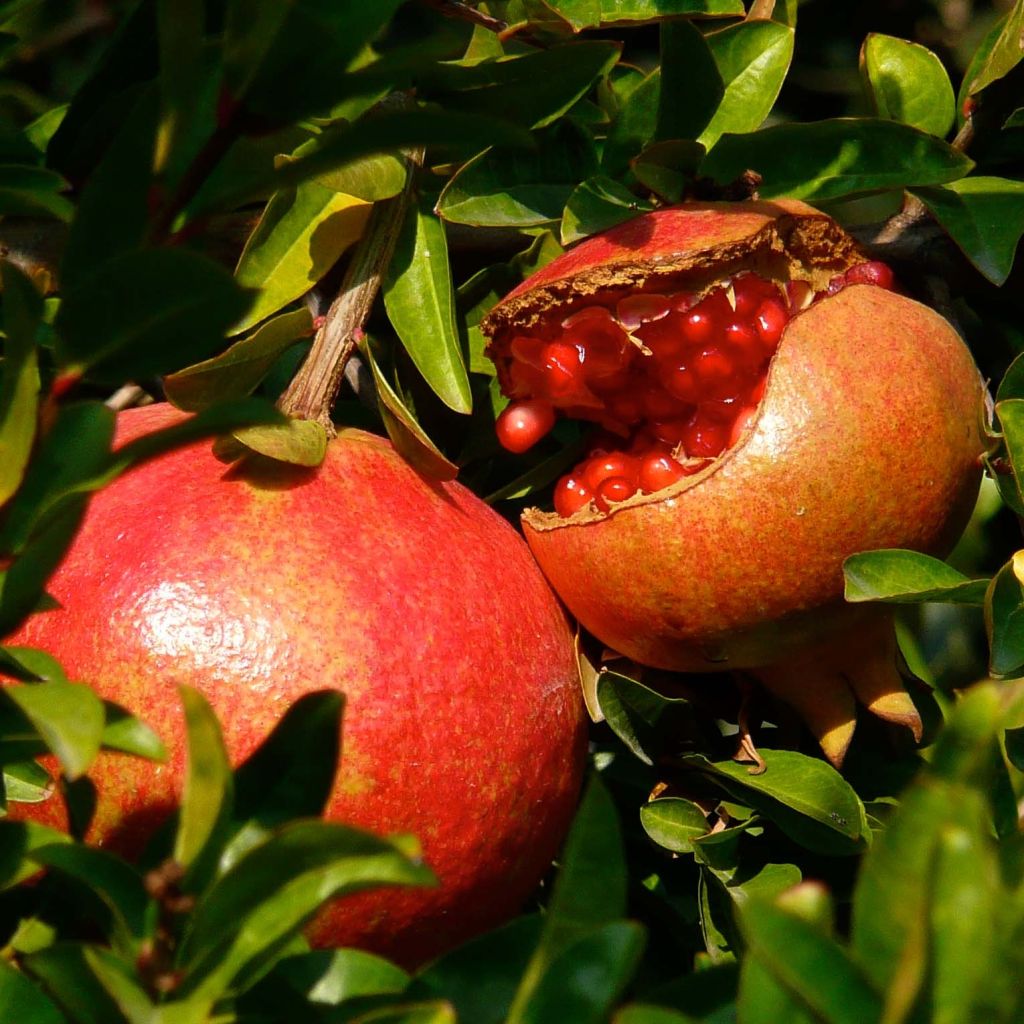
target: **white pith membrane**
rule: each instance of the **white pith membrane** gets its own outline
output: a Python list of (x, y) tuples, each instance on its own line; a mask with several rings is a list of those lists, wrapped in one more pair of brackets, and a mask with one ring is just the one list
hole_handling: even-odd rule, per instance
[(587, 457), (557, 482), (554, 494), (555, 516), (530, 510), (530, 521), (550, 526), (593, 520), (694, 482), (746, 437), (761, 405), (770, 363), (789, 321), (814, 302), (855, 282), (892, 287), (892, 273), (882, 264), (866, 261), (823, 280), (820, 273), (805, 280), (779, 265), (737, 270), (725, 277), (690, 274), (637, 291), (610, 291), (505, 335), (499, 359), (503, 389), (512, 400), (497, 422), (498, 439), (511, 451), (524, 452), (549, 431), (559, 415), (594, 423)]

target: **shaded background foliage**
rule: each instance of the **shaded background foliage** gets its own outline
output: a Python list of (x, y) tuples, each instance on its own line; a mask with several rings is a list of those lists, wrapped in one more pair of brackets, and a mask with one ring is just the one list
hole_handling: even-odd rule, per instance
[[(326, 799), (342, 700), (314, 693), (292, 709), (258, 755), (232, 772), (206, 701), (183, 691), (195, 784), (143, 868), (39, 826), (0, 821), (0, 1016), (21, 1022), (380, 1021), (603, 1021), (621, 1024), (1020, 1020), (1024, 857), (1017, 820), (1024, 752), (1022, 586), (1017, 515), (1024, 513), (1022, 270), (1012, 261), (1024, 224), (1023, 3), (919, 2), (774, 4), (773, 21), (745, 21), (739, 0), (500, 0), (470, 7), (457, 3), (12, 0), (0, 6), (0, 200), (4, 329), (0, 385), (0, 638), (47, 603), (45, 585), (94, 491), (139, 461), (191, 439), (232, 433), (237, 449), (315, 465), (327, 441), (323, 426), (288, 427), (274, 408), (317, 332), (331, 324), (363, 330), (333, 417), (386, 432), (424, 473), (459, 477), (514, 521), (523, 505), (548, 499), (551, 483), (579, 450), (579, 427), (565, 422), (523, 461), (498, 450), (492, 423), (502, 404), (477, 324), (494, 300), (569, 243), (654, 205), (727, 185), (749, 167), (762, 174), (761, 194), (805, 196), (828, 210), (964, 331), (997, 399), (987, 480), (973, 522), (950, 564), (892, 553), (860, 556), (848, 565), (848, 599), (901, 604), (901, 642), (932, 724), (923, 752), (881, 723), (862, 722), (842, 776), (824, 762), (799, 724), (770, 708), (758, 736), (769, 771), (756, 777), (732, 760), (739, 694), (728, 685), (615, 666), (585, 680), (594, 723), (592, 780), (559, 868), (522, 917), (411, 975), (364, 952), (307, 950), (299, 933), (324, 887), (343, 894), (358, 884), (421, 884), (429, 877), (410, 838), (379, 839), (311, 819)], [(5, 802), (43, 800), (52, 781), (33, 758), (52, 752), (78, 836), (90, 815), (89, 764), (101, 747), (158, 759), (160, 737), (37, 652), (0, 646), (0, 746)], [(378, 300), (366, 316), (331, 306), (389, 215), (399, 227)], [(197, 415), (185, 425), (110, 452), (114, 407), (164, 396)]]

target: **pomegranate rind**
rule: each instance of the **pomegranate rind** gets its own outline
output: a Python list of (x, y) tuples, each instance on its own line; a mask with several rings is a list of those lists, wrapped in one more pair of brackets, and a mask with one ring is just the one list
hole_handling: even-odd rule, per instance
[(855, 629), (858, 611), (842, 604), (842, 561), (854, 552), (889, 547), (909, 548), (940, 556), (948, 552), (968, 520), (980, 482), (982, 380), (964, 343), (944, 318), (912, 299), (871, 286), (854, 285), (813, 305), (788, 324), (770, 368), (764, 400), (745, 438), (704, 472), (656, 494), (614, 506), (609, 515), (578, 515), (568, 519), (530, 509), (523, 517), (524, 532), (538, 562), (573, 615), (605, 644), (643, 664), (671, 670), (694, 671), (755, 667), (785, 660), (793, 651), (833, 631)]

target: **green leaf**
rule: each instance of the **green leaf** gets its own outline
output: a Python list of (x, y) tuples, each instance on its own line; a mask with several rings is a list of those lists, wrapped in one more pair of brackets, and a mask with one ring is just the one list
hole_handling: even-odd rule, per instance
[(774, 21), (753, 20), (711, 33), (706, 38), (724, 86), (724, 94), (708, 124), (696, 139), (710, 151), (724, 133), (749, 133), (762, 124), (774, 105), (789, 69), (794, 47), (794, 31)]
[(845, 951), (813, 925), (765, 900), (752, 900), (741, 915), (741, 924), (749, 952), (780, 986), (797, 997), (800, 1003), (808, 1007), (816, 1020), (828, 1024), (859, 1024), (881, 1020), (883, 1004), (881, 998), (862, 975)]
[(943, 602), (973, 605), (982, 605), (989, 580), (972, 580), (943, 561), (914, 551), (899, 549), (888, 549), (859, 553), (849, 557), (844, 561), (845, 597), (849, 602), (881, 601), (897, 603)]
[(1024, 230), (1024, 182), (999, 177), (971, 176), (943, 187), (924, 188), (913, 190), (978, 271), (995, 284), (1001, 285), (1006, 282), (1012, 268), (1017, 247)]
[(409, 204), (396, 244), (394, 255), (384, 275), (382, 290), (388, 317), (404, 347), (423, 377), (437, 396), (453, 411), (468, 414), (472, 409), (470, 386), (456, 327), (453, 287), (444, 227), (431, 210), (429, 202), (422, 199), (417, 203)]
[(236, 281), (245, 288), (258, 291), (247, 313), (231, 329), (232, 334), (240, 334), (304, 294), (322, 278), (344, 252), (362, 236), (372, 205), (355, 197), (329, 189), (315, 180), (275, 194), (265, 208), (239, 259), (235, 272)]
[(861, 49), (860, 67), (868, 95), (877, 116), (905, 123), (935, 136), (944, 137), (949, 131), (955, 118), (955, 98), (948, 74), (938, 57), (924, 46), (880, 33), (869, 33)]
[(7, 216), (15, 215), (26, 216), (51, 217), (64, 221), (70, 221), (74, 211), (73, 205), (62, 193), (67, 187), (63, 179), (56, 173), (47, 169), (28, 165), (0, 164), (0, 215)]
[(251, 334), (237, 341), (219, 355), (164, 377), (163, 383), (166, 396), (175, 406), (188, 411), (197, 411), (229, 398), (241, 397), (252, 392), (264, 378), (281, 354), (301, 339), (309, 337), (313, 329), (312, 317), (307, 307), (283, 313), (266, 321)]
[(37, 979), (53, 1000), (67, 1013), (74, 1024), (120, 1024), (125, 1019), (107, 990), (100, 982), (86, 959), (87, 946), (78, 943), (60, 942), (22, 958), (22, 966), (30, 977)]
[[(403, 191), (408, 173), (405, 161), (394, 154), (382, 153), (363, 157), (325, 174), (316, 179), (317, 183), (329, 189), (371, 203), (394, 197)], [(311, 151), (315, 150), (315, 141), (309, 145)]]
[(624, 854), (617, 816), (611, 798), (598, 776), (592, 775), (566, 843), (540, 940), (522, 979), (508, 1016), (508, 1024), (522, 1024), (536, 1019), (532, 1007), (542, 1005), (551, 995), (547, 990), (553, 982), (552, 973), (563, 956), (569, 956), (577, 942), (593, 939), (598, 945), (594, 952), (600, 958), (606, 941), (624, 944), (623, 955), (638, 953), (636, 936), (617, 931), (616, 920), (624, 915), (626, 904), (626, 876)]
[(439, 480), (450, 480), (456, 477), (458, 469), (434, 444), (416, 420), (415, 416), (386, 378), (379, 365), (371, 343), (367, 338), (360, 347), (360, 351), (370, 368), (376, 389), (379, 409), (389, 437), (398, 452), (420, 472), (431, 478)]
[(72, 779), (78, 778), (87, 771), (99, 750), (102, 738), (105, 717), (102, 703), (93, 690), (84, 684), (53, 680), (36, 684), (16, 684), (3, 688), (3, 696), (14, 703), (30, 722), (57, 758), (65, 775)]
[(1024, 666), (1024, 589), (1011, 561), (1004, 565), (992, 580), (986, 602), (985, 619), (990, 649), (989, 664), (992, 674), (998, 678), (1014, 677)]
[(811, 849), (834, 854), (862, 852), (870, 836), (863, 804), (849, 783), (826, 762), (789, 750), (771, 750), (763, 748), (759, 750), (767, 766), (763, 774), (751, 774), (747, 766), (731, 761), (710, 762), (702, 756), (694, 754), (683, 755), (684, 762), (715, 779), (729, 792), (769, 818), (787, 835)]
[(745, 13), (742, 0), (547, 0), (549, 6), (556, 11), (577, 31), (609, 25), (625, 25), (658, 21), (665, 18), (692, 16), (741, 16)]
[(157, 0), (157, 15), (159, 50), (159, 86), (161, 102), (161, 113), (153, 164), (158, 174), (166, 167), (186, 135), (190, 117), (199, 101), (204, 79), (195, 72), (202, 60), (205, 29), (205, 0)]
[(186, 975), (181, 995), (214, 999), (227, 992), (235, 978), (244, 976), (245, 985), (251, 985), (268, 969), (314, 912), (329, 899), (380, 885), (424, 885), (433, 882), (431, 871), (407, 858), (394, 843), (351, 828), (319, 821), (299, 821), (285, 826), (234, 864), (203, 896), (194, 913), (179, 956)]
[(6, 889), (38, 873), (39, 867), (32, 858), (34, 850), (60, 843), (72, 843), (71, 837), (65, 832), (35, 823), (0, 819), (0, 887)]
[(965, 176), (973, 166), (972, 160), (939, 139), (897, 122), (863, 118), (827, 120), (807, 123), (778, 125), (746, 135), (724, 135), (702, 166), (701, 172), (724, 184), (736, 180), (746, 169), (754, 169), (764, 177), (759, 193), (765, 199), (784, 197), (823, 200), (880, 189), (942, 184)]
[(226, 870), (245, 852), (264, 839), (271, 829), (296, 817), (317, 816), (322, 813), (332, 791), (338, 764), (343, 696), (334, 689), (306, 693), (291, 705), (265, 740), (235, 772), (233, 822), (238, 829), (221, 856), (220, 871)]
[(163, 742), (153, 729), (122, 707), (109, 701), (104, 701), (105, 723), (102, 735), (102, 748), (126, 753), (156, 761), (166, 761), (167, 752)]
[(322, 463), (327, 451), (328, 440), (326, 431), (322, 424), (312, 420), (290, 419), (283, 423), (251, 426), (234, 431), (233, 437), (246, 448), (260, 455), (282, 462), (305, 467), (317, 467)]
[(653, 210), (653, 205), (649, 202), (639, 198), (627, 188), (613, 179), (603, 175), (596, 175), (582, 182), (569, 196), (562, 216), (560, 236), (563, 245), (567, 245), (593, 234), (603, 231), (634, 216), (639, 212)]
[(538, 150), (529, 152), (492, 149), (480, 154), (459, 169), (446, 185), (437, 203), (437, 211), (444, 220), (478, 226), (505, 227), (534, 227), (557, 223), (561, 219), (564, 206), (578, 183), (596, 172), (596, 159), (592, 142), (586, 134), (569, 122), (563, 121), (538, 135)]
[(40, 384), (36, 337), (43, 310), (42, 298), (26, 275), (8, 261), (0, 264), (0, 279), (2, 283), (4, 328), (6, 335), (3, 360), (0, 364), (0, 508), (8, 501), (21, 484), (36, 435)]
[(37, 762), (32, 759), (22, 762), (12, 762), (4, 763), (2, 772), (4, 795), (8, 802), (40, 803), (53, 795), (53, 782), (48, 772)]
[(157, 1008), (128, 964), (110, 951), (98, 946), (86, 946), (83, 951), (84, 959), (90, 970), (129, 1024), (148, 1024), (156, 1018)]
[(997, 401), (995, 407), (996, 415), (1010, 461), (1014, 482), (1018, 496), (1024, 496), (1024, 398), (1013, 398)]
[(693, 840), (708, 833), (709, 828), (705, 813), (692, 801), (678, 797), (664, 797), (652, 801), (640, 808), (640, 819), (645, 832), (655, 843), (675, 853), (692, 853), (694, 849)]
[(174, 370), (213, 353), (221, 344), (226, 331), (248, 308), (249, 298), (222, 267), (206, 257), (180, 248), (126, 253), (109, 260), (64, 295), (55, 324), (58, 333), (57, 358), (65, 368), (88, 369), (93, 376), (117, 382), (133, 377), (146, 377)]
[(455, 1013), (450, 1004), (443, 999), (435, 1002), (415, 1004), (403, 1003), (393, 1007), (387, 1007), (361, 1014), (358, 1019), (359, 1024), (457, 1024)]
[(641, 1003), (631, 1003), (619, 1009), (613, 1019), (613, 1024), (696, 1024), (698, 1019), (660, 1006)]
[(553, 123), (589, 92), (597, 81), (607, 75), (619, 58), (622, 44), (605, 40), (588, 40), (540, 50), (525, 55), (483, 60), (470, 65), (441, 65), (427, 74), (425, 83), (428, 96), (450, 110), (483, 116), (496, 112), (528, 128), (541, 128)]
[(67, 1024), (67, 1019), (41, 989), (35, 985), (21, 972), (4, 960), (0, 964), (0, 1019), (19, 1024)]
[(656, 135), (661, 104), (661, 68), (656, 68), (631, 91), (612, 122), (601, 156), (601, 168), (607, 175), (618, 177), (627, 171), (632, 161)]
[(653, 137), (660, 140), (696, 139), (712, 120), (725, 94), (725, 86), (707, 37), (689, 19), (662, 23), (660, 31), (660, 64), (657, 103), (657, 123)]
[(217, 718), (205, 697), (197, 690), (181, 684), (180, 693), (184, 711), (188, 750), (187, 767), (172, 859), (186, 871), (184, 884), (189, 891), (200, 891), (212, 875), (214, 864), (220, 855), (233, 805), (233, 781), (230, 762)]
[(1005, 76), (1019, 64), (1024, 54), (1021, 41), (1024, 36), (1024, 4), (1017, 0), (1012, 10), (1008, 12), (999, 29), (986, 38), (979, 49), (983, 55), (979, 62), (972, 61), (965, 79), (966, 95), (974, 95)]

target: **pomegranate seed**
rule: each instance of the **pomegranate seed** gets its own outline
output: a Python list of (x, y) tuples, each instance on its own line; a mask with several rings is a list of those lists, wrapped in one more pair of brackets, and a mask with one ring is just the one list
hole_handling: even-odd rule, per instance
[(576, 475), (570, 474), (559, 479), (554, 492), (554, 503), (556, 511), (561, 517), (568, 517), (588, 504), (592, 496), (589, 490)]
[(702, 396), (709, 398), (723, 398), (735, 395), (740, 389), (736, 365), (731, 357), (716, 347), (708, 347), (699, 352), (694, 360), (693, 369), (700, 386)]
[(607, 511), (609, 505), (627, 500), (635, 494), (637, 489), (635, 483), (621, 477), (612, 477), (602, 482), (595, 493), (595, 504), (603, 511)]
[(583, 326), (591, 326), (602, 325), (608, 327), (616, 327), (614, 318), (610, 310), (602, 306), (588, 306), (578, 310), (563, 320), (561, 326), (566, 330), (574, 329)]
[(596, 383), (610, 377), (614, 378), (628, 368), (634, 357), (635, 350), (624, 331), (616, 325), (598, 330), (576, 332), (573, 337), (582, 350), (584, 371), (588, 381)]
[(685, 340), (682, 330), (679, 316), (674, 314), (658, 320), (643, 324), (636, 332), (636, 336), (651, 350), (654, 362), (660, 363), (676, 361), (683, 351)]
[(764, 302), (758, 307), (754, 323), (755, 329), (765, 349), (772, 352), (780, 340), (789, 317), (788, 313), (780, 300), (773, 298)]
[(791, 281), (786, 284), (786, 295), (789, 307), (792, 313), (798, 312), (808, 307), (814, 299), (813, 289), (809, 282), (801, 281)]
[(627, 331), (634, 331), (644, 323), (663, 319), (672, 309), (670, 302), (664, 295), (652, 293), (641, 293), (629, 296), (619, 301), (616, 307), (616, 314), (619, 322)]
[(620, 391), (609, 398), (605, 409), (612, 418), (622, 424), (631, 425), (640, 421), (643, 416), (643, 408), (640, 396), (634, 392)]
[(697, 416), (686, 425), (681, 441), (688, 456), (695, 457), (716, 457), (727, 447), (729, 438), (729, 427)]
[(879, 261), (871, 261), (855, 266), (845, 273), (846, 284), (868, 284), (890, 290), (894, 285), (894, 276), (890, 267)]
[(670, 456), (658, 451), (652, 451), (642, 459), (638, 476), (639, 489), (644, 492), (653, 493), (671, 485), (686, 475), (683, 466)]
[(708, 294), (696, 305), (683, 315), (681, 323), (681, 330), (687, 342), (694, 346), (702, 346), (708, 344), (718, 332), (720, 324), (733, 318), (734, 314), (723, 288), (718, 288)]
[(699, 415), (701, 419), (717, 424), (731, 425), (736, 416), (738, 411), (744, 404), (739, 397), (720, 400), (702, 402), (699, 407)]
[(509, 367), (508, 375), (510, 396), (514, 398), (528, 398), (543, 390), (544, 377), (541, 371), (528, 363), (513, 361)]
[(663, 387), (667, 392), (681, 401), (692, 404), (696, 403), (700, 396), (700, 384), (693, 369), (685, 365), (678, 365), (664, 373), (662, 380)]
[(759, 336), (753, 326), (743, 322), (735, 321), (725, 325), (723, 332), (723, 339), (730, 350), (730, 354), (742, 365), (754, 368), (760, 365), (763, 357)]
[(564, 401), (576, 397), (584, 390), (583, 369), (580, 360), (580, 354), (576, 346), (560, 342), (550, 342), (543, 347), (542, 356), (544, 372), (544, 390), (551, 399)]
[(679, 411), (679, 400), (660, 387), (652, 386), (641, 392), (641, 400), (644, 416), (650, 420), (661, 420), (672, 417)]
[(774, 296), (777, 292), (774, 284), (752, 273), (743, 273), (732, 281), (735, 310), (738, 317), (746, 319), (752, 316), (763, 301)]
[(538, 368), (543, 366), (542, 351), (545, 343), (542, 339), (528, 336), (516, 336), (511, 343), (510, 350), (514, 359)]
[(538, 399), (511, 402), (498, 416), (495, 426), (498, 439), (502, 446), (512, 452), (520, 454), (528, 450), (551, 430), (555, 422), (555, 415), (551, 403)]
[(740, 410), (740, 411), (732, 425), (729, 438), (728, 446), (731, 447), (735, 445), (743, 435), (754, 419), (757, 412), (757, 408), (748, 406)]
[(658, 441), (674, 447), (682, 441), (686, 435), (690, 424), (690, 419), (677, 418), (669, 420), (651, 422), (648, 429)]
[(638, 468), (637, 460), (634, 456), (622, 451), (613, 451), (587, 460), (583, 467), (582, 476), (584, 484), (596, 493), (603, 481), (613, 478), (623, 479), (635, 485)]

